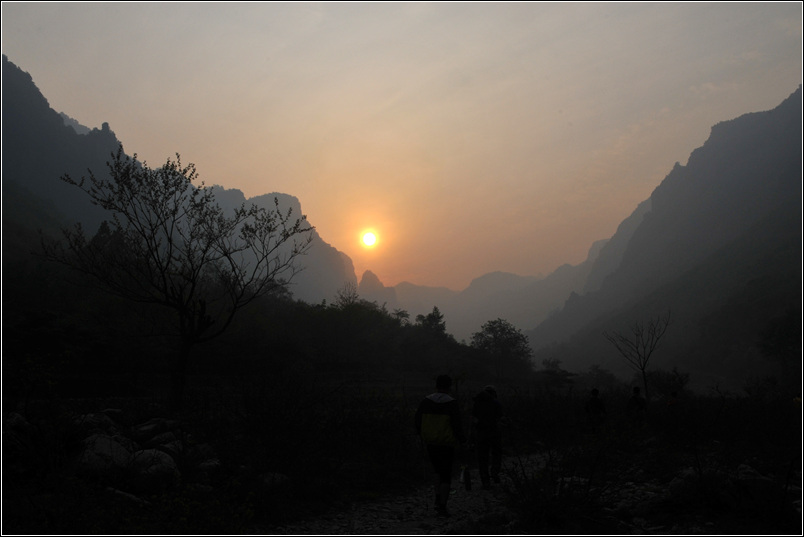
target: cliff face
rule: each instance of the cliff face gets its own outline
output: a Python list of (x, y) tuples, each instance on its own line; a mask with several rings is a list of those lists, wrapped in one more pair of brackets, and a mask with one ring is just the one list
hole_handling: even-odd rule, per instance
[(7, 183), (14, 182), (24, 190), (48, 203), (52, 203), (69, 221), (79, 221), (89, 230), (95, 230), (102, 220), (102, 211), (89, 203), (84, 194), (60, 180), (61, 175), (68, 174), (76, 178), (86, 174), (88, 168), (99, 174), (106, 173), (106, 163), (119, 146), (119, 142), (107, 124), (84, 135), (78, 134), (73, 128), (66, 126), (61, 115), (50, 108), (48, 102), (35, 85), (31, 77), (3, 56), (2, 75), (3, 98), (2, 177), (4, 188)]
[(564, 353), (565, 361), (581, 367), (604, 362), (616, 365), (618, 358), (599, 336), (603, 330), (626, 329), (630, 323), (670, 310), (676, 321), (665, 337), (665, 355), (657, 358), (657, 363), (686, 365), (710, 376), (726, 370), (731, 378), (738, 374), (737, 363), (747, 371), (758, 372), (770, 364), (762, 358), (758, 345), (768, 324), (800, 303), (802, 161), (801, 156), (801, 87), (774, 110), (750, 114), (716, 125), (706, 143), (693, 152), (686, 167), (677, 164), (653, 193), (641, 218), (621, 227), (608, 245), (625, 244), (619, 265), (605, 277), (587, 283), (586, 294), (571, 297), (561, 310), (527, 334), (539, 357)]
[[(318, 231), (314, 230), (312, 234), (312, 242), (307, 253), (299, 258), (297, 264), (302, 270), (295, 275), (289, 288), (295, 299), (314, 304), (333, 301), (339, 291), (349, 284), (357, 285), (357, 280), (351, 259), (323, 240)], [(216, 199), (221, 207), (231, 210), (243, 204), (253, 204), (271, 211), (275, 208), (275, 198), (279, 203), (280, 210), (284, 213), (290, 209), (293, 220), (304, 215), (300, 200), (295, 196), (276, 192), (248, 198), (239, 189), (228, 189), (215, 185)], [(314, 226), (312, 222), (307, 223)]]

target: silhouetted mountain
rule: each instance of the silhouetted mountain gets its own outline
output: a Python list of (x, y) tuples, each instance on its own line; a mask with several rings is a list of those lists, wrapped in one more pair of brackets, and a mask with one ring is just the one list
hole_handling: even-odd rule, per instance
[(638, 205), (637, 209), (619, 225), (615, 235), (609, 240), (602, 244), (599, 254), (595, 260), (583, 289), (584, 293), (598, 290), (604, 279), (618, 268), (630, 240), (636, 230), (641, 223), (644, 215), (650, 211), (650, 198)]
[(62, 112), (58, 113), (62, 118), (65, 124), (65, 125), (69, 126), (79, 134), (83, 135), (91, 132), (90, 128), (83, 125), (73, 118)]
[[(409, 282), (402, 282), (393, 287), (401, 308), (409, 312), (414, 319), (417, 314), (427, 314), (433, 311), (433, 307), (441, 307), (454, 299), (458, 292), (445, 287), (420, 286)], [(447, 332), (453, 333), (448, 327)]]
[(400, 307), (394, 287), (385, 287), (376, 275), (367, 269), (362, 276), (358, 288), (358, 293), (363, 299), (375, 302), (380, 306), (385, 306), (388, 311), (392, 311)]
[[(381, 304), (387, 302), (389, 310), (397, 307), (406, 310), (413, 319), (420, 314), (428, 315), (436, 305), (444, 316), (447, 331), (459, 340), (470, 340), (472, 334), (479, 331), (486, 322), (500, 318), (523, 330), (536, 325), (548, 316), (550, 312), (561, 308), (570, 293), (581, 291), (594, 263), (607, 241), (603, 240), (597, 242), (591, 247), (586, 261), (576, 266), (564, 265), (546, 277), (522, 276), (498, 271), (481, 276), (473, 280), (467, 288), (459, 292), (443, 288), (426, 287), (404, 282), (390, 288), (386, 287), (371, 273), (366, 285), (362, 281), (359, 289), (361, 297)], [(391, 290), (395, 291), (396, 303), (392, 299)]]
[[(3, 187), (3, 243), (4, 263), (11, 257), (26, 257), (38, 243), (36, 228), (52, 231), (75, 222), (81, 222), (87, 232), (92, 235), (107, 216), (102, 209), (90, 203), (85, 193), (61, 180), (61, 176), (68, 174), (75, 179), (86, 176), (89, 169), (100, 178), (107, 173), (106, 163), (121, 145), (107, 123), (100, 129), (89, 130), (65, 114), (54, 112), (29, 75), (17, 67), (4, 54), (2, 71), (3, 99), (2, 175)], [(308, 254), (298, 261), (306, 268), (294, 278), (291, 288), (295, 298), (312, 303), (330, 300), (348, 283), (357, 284), (351, 259), (322, 240), (318, 233), (314, 231), (314, 239)], [(218, 187), (216, 197), (222, 207), (232, 208), (248, 201), (270, 209), (274, 209), (274, 197), (278, 198), (283, 209), (292, 207), (294, 216), (303, 215), (298, 198), (284, 194), (268, 194), (247, 200), (239, 190), (228, 190)]]
[(457, 295), (454, 301), (442, 309), (449, 329), (460, 339), (469, 340), (472, 333), (479, 331), (485, 322), (499, 318), (504, 319), (516, 327), (524, 330), (537, 324), (547, 317), (550, 312), (560, 308), (570, 293), (581, 290), (593, 263), (600, 250), (600, 242), (596, 242), (590, 250), (588, 259), (579, 265), (563, 265), (544, 278), (512, 276), (495, 273), (474, 280), (469, 287)]
[[(6, 191), (6, 185), (13, 182), (31, 194), (47, 202), (52, 202), (69, 221), (81, 221), (89, 231), (94, 231), (103, 219), (103, 210), (91, 204), (84, 193), (60, 180), (61, 175), (68, 174), (76, 178), (86, 174), (88, 168), (100, 175), (106, 172), (106, 163), (111, 153), (117, 150), (119, 142), (106, 123), (100, 129), (94, 129), (85, 135), (79, 135), (73, 128), (66, 125), (63, 117), (51, 109), (47, 101), (35, 85), (30, 75), (19, 69), (4, 54), (2, 69), (2, 130), (2, 176), (4, 196), (14, 194)], [(3, 202), (9, 205), (16, 204), (13, 198)]]
[[(324, 241), (314, 229), (312, 242), (307, 254), (300, 258), (298, 264), (304, 269), (296, 275), (291, 282), (290, 289), (296, 299), (311, 303), (319, 303), (324, 300), (331, 301), (336, 297), (337, 293), (349, 283), (357, 285), (354, 267), (350, 258)], [(292, 210), (292, 219), (298, 218), (303, 214), (300, 202), (295, 196), (279, 193), (265, 194), (247, 199), (239, 189), (227, 189), (215, 185), (216, 199), (222, 208), (231, 210), (243, 204), (253, 204), (272, 211), (275, 207), (274, 198), (278, 200), (281, 211)]]
[(605, 248), (589, 281), (584, 295), (572, 294), (562, 309), (527, 334), (539, 360), (550, 357), (560, 358), (567, 367), (575, 370), (598, 364), (625, 372), (622, 360), (601, 334), (605, 330), (629, 333), (630, 325), (670, 310), (674, 321), (656, 353), (654, 367), (682, 366), (698, 375), (697, 381), (736, 385), (751, 377), (766, 373), (776, 365), (761, 355), (757, 344), (768, 324), (792, 310), (801, 312), (801, 266), (802, 96), (800, 88), (774, 110), (749, 114), (714, 126), (707, 142), (691, 154), (687, 167), (677, 164), (644, 204), (622, 225), (606, 247), (622, 249), (620, 265), (611, 271), (615, 259), (604, 259)]

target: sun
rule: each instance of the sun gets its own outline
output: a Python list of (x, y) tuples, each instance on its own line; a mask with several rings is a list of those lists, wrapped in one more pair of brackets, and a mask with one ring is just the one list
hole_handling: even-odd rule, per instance
[(362, 239), (363, 245), (367, 247), (372, 247), (376, 244), (377, 238), (375, 234), (371, 232), (367, 232), (363, 234)]

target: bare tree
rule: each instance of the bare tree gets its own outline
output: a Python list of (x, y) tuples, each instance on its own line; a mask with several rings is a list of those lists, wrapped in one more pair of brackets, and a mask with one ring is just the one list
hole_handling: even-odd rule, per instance
[(607, 340), (612, 343), (633, 369), (641, 374), (646, 401), (648, 397), (648, 382), (647, 369), (649, 361), (660, 340), (665, 333), (670, 323), (670, 310), (663, 316), (659, 316), (646, 322), (638, 321), (632, 325), (630, 334), (624, 334), (619, 332), (603, 333)]
[(101, 288), (115, 295), (134, 302), (159, 306), (173, 312), (175, 321), (172, 332), (177, 335), (180, 343), (171, 364), (171, 407), (178, 411), (182, 402), (191, 348), (224, 333), (239, 310), (259, 297), (283, 287), (300, 270), (293, 262), (309, 249), (313, 228), (307, 224), (305, 215), (292, 220), (291, 211), (281, 212), (277, 198), (273, 210), (245, 204), (227, 213), (216, 203), (213, 190), (202, 182), (196, 187), (198, 176), (193, 163), (183, 168), (178, 154), (156, 170), (124, 154), (122, 144), (108, 165), (110, 178), (98, 178), (91, 172), (77, 181), (66, 175), (60, 179), (86, 192), (92, 202), (110, 212), (111, 223), (104, 222), (98, 234), (88, 240), (80, 224), (63, 230), (60, 240), (41, 240), (45, 256), (92, 276)]
[(343, 309), (361, 302), (357, 285), (353, 282), (347, 282), (337, 291), (335, 303), (338, 308)]

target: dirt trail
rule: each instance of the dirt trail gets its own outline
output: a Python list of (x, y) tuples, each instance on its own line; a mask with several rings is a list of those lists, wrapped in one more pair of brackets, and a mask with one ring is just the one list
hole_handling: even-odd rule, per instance
[(451, 517), (438, 517), (433, 509), (434, 497), (433, 487), (423, 487), (410, 494), (383, 500), (355, 504), (347, 511), (273, 528), (270, 533), (283, 534), (355, 534), (398, 535), (453, 534), (473, 533), (472, 529), (479, 524), (501, 529), (515, 520), (515, 516), (506, 503), (512, 483), (506, 469), (511, 470), (520, 460), (504, 460), (501, 483), (492, 485), (491, 490), (482, 490), (476, 468), (472, 470), (472, 490), (467, 490), (455, 477), (448, 506)]

